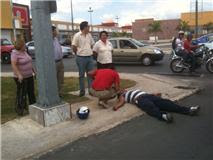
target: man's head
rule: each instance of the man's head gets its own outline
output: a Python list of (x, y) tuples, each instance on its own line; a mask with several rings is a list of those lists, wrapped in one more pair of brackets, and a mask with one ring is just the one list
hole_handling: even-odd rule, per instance
[(178, 35), (181, 40), (184, 36), (184, 30), (183, 32), (182, 30), (178, 32)]
[(120, 90), (117, 94), (117, 98), (118, 98), (123, 95), (123, 94), (127, 92), (127, 90), (125, 89)]
[(56, 37), (57, 35), (57, 31), (55, 26), (52, 26), (52, 31), (53, 37)]
[(84, 21), (80, 23), (80, 28), (81, 32), (85, 33), (85, 34), (89, 33), (89, 26), (87, 21)]
[(189, 32), (189, 34), (188, 32), (186, 36), (187, 40), (191, 41), (193, 37), (192, 33)]

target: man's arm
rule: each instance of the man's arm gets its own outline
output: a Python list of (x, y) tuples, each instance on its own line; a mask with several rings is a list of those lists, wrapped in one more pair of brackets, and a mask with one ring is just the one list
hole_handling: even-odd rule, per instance
[(72, 48), (74, 53), (77, 54), (78, 38), (78, 36), (79, 35), (75, 34), (72, 41)]
[(113, 108), (114, 111), (118, 110), (120, 108), (125, 104), (125, 100), (123, 96), (119, 96), (118, 100), (114, 107)]
[(88, 72), (88, 76), (92, 77), (93, 79), (95, 75), (97, 70), (95, 69), (93, 70), (92, 70)]
[(77, 46), (73, 45), (72, 46), (73, 51), (76, 55), (77, 53)]

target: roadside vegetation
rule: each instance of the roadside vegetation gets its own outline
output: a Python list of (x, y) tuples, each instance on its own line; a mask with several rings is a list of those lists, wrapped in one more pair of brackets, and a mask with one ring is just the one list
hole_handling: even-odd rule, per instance
[[(11, 120), (19, 117), (16, 113), (14, 109), (15, 104), (16, 92), (16, 86), (14, 81), (12, 77), (1, 77), (1, 119), (1, 123), (4, 123)], [(79, 89), (78, 78), (74, 77), (67, 77), (69, 78), (65, 78), (64, 88), (62, 98), (65, 101), (71, 104), (88, 100), (88, 98), (86, 97), (80, 97), (72, 94), (69, 92), (76, 91)], [(121, 82), (121, 88), (128, 88), (133, 86), (137, 83), (135, 81), (124, 79), (122, 79)], [(36, 96), (37, 94), (37, 89), (36, 91)], [(37, 88), (36, 85), (35, 88)], [(26, 113), (25, 116), (27, 115)]]

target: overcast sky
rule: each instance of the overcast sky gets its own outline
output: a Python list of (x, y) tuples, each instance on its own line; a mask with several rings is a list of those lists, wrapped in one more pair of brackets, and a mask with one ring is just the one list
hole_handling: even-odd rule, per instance
[[(78, 23), (84, 20), (90, 21), (89, 13), (88, 11), (91, 6), (93, 11), (92, 18), (93, 24), (99, 24), (102, 22), (111, 20), (116, 21), (116, 16), (120, 17), (118, 21), (120, 26), (128, 24), (135, 21), (135, 19), (149, 18), (162, 19), (171, 19), (180, 18), (180, 13), (194, 11), (195, 5), (195, 0), (72, 0), (73, 2), (74, 21)], [(52, 14), (52, 19), (57, 20), (67, 21), (71, 21), (70, 0), (57, 0), (57, 13)], [(213, 11), (213, 0), (199, 0), (199, 11)], [(30, 5), (30, 0), (13, 0), (13, 2)]]

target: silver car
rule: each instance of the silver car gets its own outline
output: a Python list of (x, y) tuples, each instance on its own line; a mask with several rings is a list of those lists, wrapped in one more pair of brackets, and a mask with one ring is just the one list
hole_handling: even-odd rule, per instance
[(114, 63), (119, 62), (137, 62), (141, 63), (146, 66), (152, 65), (155, 61), (159, 61), (163, 59), (164, 55), (163, 51), (160, 49), (159, 48), (147, 45), (144, 44), (132, 38), (122, 37), (118, 37), (120, 38), (111, 38), (108, 40), (112, 43), (113, 47), (113, 51), (112, 58)]
[[(29, 55), (33, 58), (35, 58), (35, 50), (34, 41), (30, 41), (26, 43), (26, 48)], [(62, 48), (63, 57), (70, 57), (68, 56), (73, 57), (73, 53), (71, 47), (65, 46), (61, 46)]]

